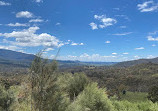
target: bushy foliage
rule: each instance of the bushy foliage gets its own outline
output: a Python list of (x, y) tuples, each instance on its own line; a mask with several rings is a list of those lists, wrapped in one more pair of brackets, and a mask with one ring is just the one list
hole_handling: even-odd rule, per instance
[[(139, 71), (134, 71), (135, 68), (130, 69), (105, 69), (107, 70), (96, 68), (90, 68), (91, 71), (89, 73), (94, 81), (95, 76), (100, 79), (97, 79), (98, 84), (89, 80), (89, 78), (79, 69), (77, 74), (74, 70), (73, 74), (64, 72), (62, 73), (57, 70), (57, 62), (44, 59), (41, 58), (42, 53), (39, 53), (36, 57), (32, 64), (31, 68), (30, 75), (25, 75), (13, 77), (5, 77), (10, 79), (9, 85), (6, 80), (2, 83), (6, 83), (0, 86), (0, 111), (60, 111), (158, 111), (158, 103), (153, 103), (157, 95), (157, 88), (153, 88), (149, 94), (150, 99), (154, 100), (153, 102), (149, 101), (147, 98), (147, 93), (137, 92), (134, 93), (127, 91), (127, 93), (123, 95), (121, 92), (129, 88), (133, 87), (132, 91), (141, 91), (144, 87), (142, 81), (144, 81), (141, 74), (136, 74), (137, 72), (144, 73), (146, 72), (145, 77), (146, 79), (148, 76), (148, 74), (152, 74), (156, 81), (157, 70), (153, 73), (150, 71), (158, 67), (157, 64), (151, 67), (147, 66), (147, 68), (142, 70), (138, 68), (136, 69)], [(107, 88), (114, 97), (107, 97), (109, 93), (103, 88), (98, 88), (101, 86), (107, 86)], [(125, 75), (126, 72), (130, 74)], [(120, 98), (118, 102), (118, 97)]]
[(10, 92), (9, 94), (9, 90), (6, 90), (5, 87), (0, 84), (0, 108), (1, 106), (0, 110), (1, 109), (4, 111), (8, 111), (9, 108), (13, 101), (13, 97), (12, 99)]
[[(63, 92), (60, 92), (59, 87), (56, 83), (57, 79), (57, 75), (58, 76), (56, 71), (57, 67), (57, 65), (56, 61), (52, 61), (50, 64), (47, 60), (41, 58), (41, 54), (39, 53), (35, 59), (32, 64), (31, 71), (30, 79), (31, 81), (32, 94), (31, 96), (33, 100), (32, 99), (32, 104), (36, 105), (35, 106), (35, 109), (41, 111), (64, 111), (65, 109), (65, 108), (69, 102), (69, 99), (64, 95), (67, 95)], [(33, 105), (32, 107), (34, 107)]]
[(81, 73), (77, 73), (73, 75), (72, 74), (68, 74), (62, 75), (61, 78), (60, 76), (58, 80), (59, 80), (58, 82), (64, 91), (67, 93), (71, 100), (74, 100), (79, 94), (80, 93), (84, 90), (84, 89), (90, 82), (88, 78), (87, 78), (85, 74)]
[(137, 103), (139, 102), (130, 102), (126, 100), (123, 101), (114, 101), (113, 104), (114, 108), (115, 106), (116, 111), (158, 111), (158, 104), (154, 104), (151, 102), (148, 101), (142, 102)]
[(158, 86), (154, 86), (150, 88), (148, 94), (148, 99), (155, 103), (156, 102), (158, 102)]
[(97, 84), (95, 83), (91, 83), (93, 84), (89, 84), (77, 98), (68, 108), (66, 111), (112, 111), (114, 110), (112, 104), (109, 99), (108, 99), (104, 89), (98, 88)]

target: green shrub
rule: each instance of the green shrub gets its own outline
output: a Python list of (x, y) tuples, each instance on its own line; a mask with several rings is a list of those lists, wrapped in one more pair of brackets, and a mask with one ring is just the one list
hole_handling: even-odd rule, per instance
[(13, 101), (13, 97), (12, 99), (10, 92), (9, 94), (9, 90), (6, 90), (4, 86), (0, 85), (0, 107), (4, 110), (2, 111), (7, 111), (12, 103)]
[(150, 88), (148, 94), (148, 99), (155, 103), (156, 102), (158, 102), (158, 86), (154, 86)]
[(144, 101), (140, 102), (135, 102), (135, 103), (124, 100), (122, 101), (114, 101), (113, 104), (116, 110), (119, 111), (158, 111), (158, 104), (155, 104), (149, 101), (142, 102)]
[(61, 90), (67, 93), (71, 100), (74, 100), (79, 94), (80, 93), (84, 90), (84, 89), (90, 82), (86, 75), (82, 73), (77, 73), (73, 75), (71, 74), (65, 74), (61, 76), (58, 78), (58, 82), (57, 82), (60, 87)]
[(69, 104), (69, 100), (64, 92), (61, 92), (58, 84), (57, 83), (58, 74), (56, 70), (57, 69), (57, 65), (56, 61), (52, 61), (51, 64), (48, 60), (42, 59), (41, 58), (41, 54), (39, 53), (33, 62), (31, 68), (31, 72), (30, 79), (32, 91), (31, 92), (31, 100), (33, 105), (31, 106), (35, 107), (36, 110), (43, 111), (65, 111), (65, 107), (66, 109), (68, 102)]
[(112, 104), (109, 99), (108, 99), (104, 89), (98, 88), (97, 84), (95, 83), (91, 83), (93, 84), (89, 84), (77, 98), (68, 108), (66, 111), (112, 111), (114, 110)]

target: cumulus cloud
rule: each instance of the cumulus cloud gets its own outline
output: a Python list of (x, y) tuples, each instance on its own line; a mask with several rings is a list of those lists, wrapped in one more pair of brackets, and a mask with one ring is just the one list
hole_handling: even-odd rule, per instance
[(32, 46), (36, 47), (37, 46), (52, 47), (60, 47), (64, 45), (61, 41), (59, 41), (56, 37), (46, 33), (36, 34), (36, 31), (40, 29), (39, 27), (30, 27), (30, 28), (19, 31), (14, 31), (10, 33), (0, 33), (0, 36), (3, 36), (7, 38), (13, 38), (16, 40), (14, 41), (8, 41), (9, 43), (20, 46), (32, 47)]
[(138, 9), (139, 10), (141, 11), (139, 12), (150, 12), (154, 11), (158, 9), (158, 3), (156, 3), (152, 0), (151, 1), (147, 1), (141, 4), (139, 4), (137, 5)]
[(20, 49), (22, 49), (16, 46), (6, 46), (0, 45), (0, 49), (12, 50), (16, 51), (14, 50)]
[(75, 45), (74, 46), (79, 44), (76, 43), (72, 43), (71, 45)]
[(61, 25), (61, 23), (57, 22), (59, 23), (56, 23), (57, 26)]
[(119, 36), (123, 36), (131, 34), (133, 32), (124, 32), (126, 33), (121, 33), (111, 34), (114, 35)]
[(149, 35), (156, 35), (158, 32), (158, 31), (153, 31), (155, 32), (149, 32)]
[(52, 48), (48, 48), (44, 51), (51, 51), (55, 49)]
[(92, 30), (98, 29), (97, 23), (96, 25), (93, 21), (92, 23), (88, 24), (91, 26)]
[(104, 42), (107, 44), (112, 43), (109, 41)]
[(84, 45), (84, 43), (80, 43), (79, 45)]
[(135, 48), (135, 50), (142, 50), (146, 48), (143, 47), (137, 47), (139, 48)]
[[(117, 56), (112, 55), (110, 56), (103, 56), (98, 54), (94, 54), (90, 55), (86, 53), (84, 53), (78, 56), (70, 55), (64, 56), (60, 56), (56, 59), (63, 60), (72, 60), (87, 61), (94, 61), (92, 62), (101, 61), (116, 61)], [(49, 58), (53, 58), (56, 56), (53, 55)]]
[(10, 23), (8, 24), (7, 25), (7, 26), (16, 27), (25, 27), (29, 26), (29, 24), (23, 23), (18, 23), (12, 24), (14, 23)]
[(133, 57), (136, 59), (139, 59), (142, 58), (137, 55)]
[(155, 38), (151, 36), (149, 36), (147, 37), (148, 41), (158, 41), (158, 37)]
[(117, 53), (112, 53), (112, 55), (117, 55)]
[(71, 45), (74, 46), (80, 45), (84, 45), (84, 43), (76, 43), (72, 42)]
[(38, 3), (43, 2), (43, 0), (36, 0), (34, 1)]
[(33, 19), (29, 20), (29, 22), (44, 22), (44, 20), (42, 19)]
[(99, 25), (100, 28), (104, 28), (115, 24), (116, 23), (118, 22), (115, 20), (116, 19), (106, 17), (105, 15), (97, 16), (99, 15), (94, 15), (94, 18), (98, 20), (103, 24)]
[(92, 22), (89, 24), (91, 26), (92, 30), (100, 28), (105, 28), (109, 26), (111, 26), (117, 23), (117, 20), (113, 18), (109, 18), (105, 16), (107, 15), (94, 15), (94, 19), (99, 21), (99, 22), (98, 26), (96, 23)]
[(0, 1), (0, 6), (7, 6), (11, 5), (11, 3), (3, 2), (5, 1)]
[(155, 47), (157, 45), (153, 44), (152, 47)]
[(130, 54), (127, 52), (122, 53), (125, 55), (126, 55)]
[(20, 11), (22, 12), (18, 12), (16, 15), (17, 18), (33, 18), (34, 17), (33, 13), (32, 13), (28, 11)]
[(150, 55), (148, 55), (147, 58), (150, 59), (155, 57), (156, 56)]

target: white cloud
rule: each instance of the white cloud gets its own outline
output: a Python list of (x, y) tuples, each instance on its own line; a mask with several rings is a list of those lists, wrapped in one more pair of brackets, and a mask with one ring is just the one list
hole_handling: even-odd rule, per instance
[(122, 54), (127, 55), (130, 53), (126, 52)]
[(118, 22), (114, 19), (112, 18), (107, 18), (106, 15), (100, 15), (102, 16), (96, 15), (94, 15), (94, 18), (100, 21), (102, 24), (99, 25), (100, 28), (105, 28), (109, 26), (113, 25)]
[(155, 47), (157, 45), (154, 44), (151, 46)]
[(5, 1), (0, 1), (0, 6), (7, 6), (11, 5), (11, 3), (3, 2)]
[(51, 51), (55, 49), (52, 48), (48, 48), (44, 51)]
[(72, 42), (71, 45), (74, 46), (80, 45), (84, 45), (84, 43), (76, 43)]
[(148, 55), (147, 58), (150, 59), (155, 57), (156, 56), (150, 55)]
[(68, 40), (62, 44), (67, 45), (75, 46), (80, 45), (80, 46), (85, 44), (83, 43), (76, 43), (71, 40)]
[[(84, 53), (80, 55), (74, 55), (60, 56), (57, 57), (58, 60), (70, 60), (74, 61), (76, 60), (88, 62), (114, 62), (132, 60), (143, 58), (141, 56), (137, 55), (136, 55), (132, 57), (127, 57), (124, 55), (121, 56), (117, 55), (108, 55), (110, 56), (106, 55), (94, 54), (89, 55), (91, 54)], [(154, 57), (153, 55), (149, 55), (145, 58), (154, 58)], [(50, 59), (52, 59), (56, 56), (54, 55), (52, 55), (51, 54)]]
[(20, 49), (22, 49), (16, 46), (4, 46), (0, 45), (0, 49), (12, 50), (16, 51), (14, 50)]
[(25, 53), (25, 54), (27, 53), (23, 50), (18, 50), (17, 52)]
[(78, 45), (78, 43), (72, 43), (71, 45), (76, 46), (74, 45)]
[[(58, 56), (58, 58), (56, 59), (63, 60), (72, 60), (87, 61), (94, 61), (92, 62), (101, 61), (116, 61), (119, 59), (115, 59), (118, 57), (113, 55), (109, 56), (103, 56), (98, 54), (94, 54), (90, 55), (86, 53), (83, 53), (83, 54), (76, 56), (72, 55), (62, 56)], [(56, 56), (53, 55), (49, 58), (53, 58)]]
[(84, 45), (84, 43), (80, 43), (79, 45)]
[(98, 29), (97, 23), (96, 25), (93, 21), (92, 23), (88, 24), (91, 26), (92, 30)]
[(107, 44), (112, 43), (109, 41), (104, 42)]
[(22, 12), (18, 12), (16, 15), (17, 18), (33, 18), (34, 17), (33, 13), (32, 13), (28, 11), (20, 11)]
[(38, 3), (43, 2), (43, 0), (36, 0), (34, 1)]
[(10, 33), (4, 33), (2, 34), (1, 32), (0, 36), (3, 36), (7, 38), (13, 38), (15, 39), (14, 43), (13, 41), (7, 41), (10, 43), (14, 45), (23, 46), (30, 47), (34, 46), (34, 47), (38, 46), (51, 47), (60, 47), (64, 45), (61, 41), (59, 41), (56, 37), (46, 33), (36, 34), (36, 31), (40, 29), (39, 27), (30, 27), (30, 28), (19, 31), (14, 31)]
[(114, 35), (119, 36), (123, 36), (131, 34), (133, 32), (124, 32), (126, 33), (121, 33), (111, 34)]
[(44, 20), (42, 19), (33, 19), (29, 20), (29, 22), (44, 22)]
[(149, 32), (149, 35), (156, 35), (158, 32), (158, 31), (153, 31), (155, 32)]
[(148, 41), (158, 41), (158, 37), (154, 38), (151, 36), (146, 37), (148, 38)]
[(94, 22), (90, 23), (90, 25), (92, 28), (92, 30), (100, 28), (105, 28), (109, 26), (111, 26), (117, 23), (117, 19), (116, 21), (115, 19), (106, 17), (106, 15), (94, 15), (94, 19), (99, 21), (99, 24), (98, 25), (95, 23)]
[(142, 58), (137, 55), (133, 57), (136, 59), (139, 59)]
[(142, 50), (146, 48), (143, 47), (137, 47), (139, 48), (135, 48), (135, 50)]
[(156, 3), (152, 0), (148, 1), (147, 1), (141, 4), (139, 4), (137, 5), (138, 9), (139, 10), (141, 11), (139, 12), (150, 12), (154, 11), (158, 9), (158, 3)]
[(22, 26), (25, 27), (29, 26), (29, 24), (23, 23), (18, 23), (12, 24), (14, 23), (10, 23), (6, 25), (13, 27), (18, 27)]
[(117, 55), (117, 53), (112, 53), (112, 55)]
[(58, 22), (59, 23), (56, 23), (57, 26), (62, 24)]

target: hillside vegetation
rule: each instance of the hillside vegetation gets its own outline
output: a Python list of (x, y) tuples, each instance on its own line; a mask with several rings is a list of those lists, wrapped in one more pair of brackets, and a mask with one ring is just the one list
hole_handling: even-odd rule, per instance
[[(119, 69), (107, 67), (88, 67), (90, 66), (75, 68), (77, 69), (66, 69), (60, 71), (57, 66), (57, 62), (55, 61), (50, 62), (47, 60), (41, 59), (41, 54), (39, 54), (34, 60), (30, 69), (27, 75), (19, 75), (1, 76), (0, 79), (0, 110), (3, 111), (158, 111), (158, 98), (152, 92), (157, 91), (152, 88), (149, 93), (145, 88), (147, 88), (146, 85), (151, 78), (152, 80), (151, 84), (153, 82), (157, 82), (157, 65), (152, 63), (148, 64), (144, 64), (127, 68)], [(148, 82), (139, 83), (140, 79), (142, 79), (141, 82), (146, 80)], [(153, 103), (153, 97), (155, 101)]]

